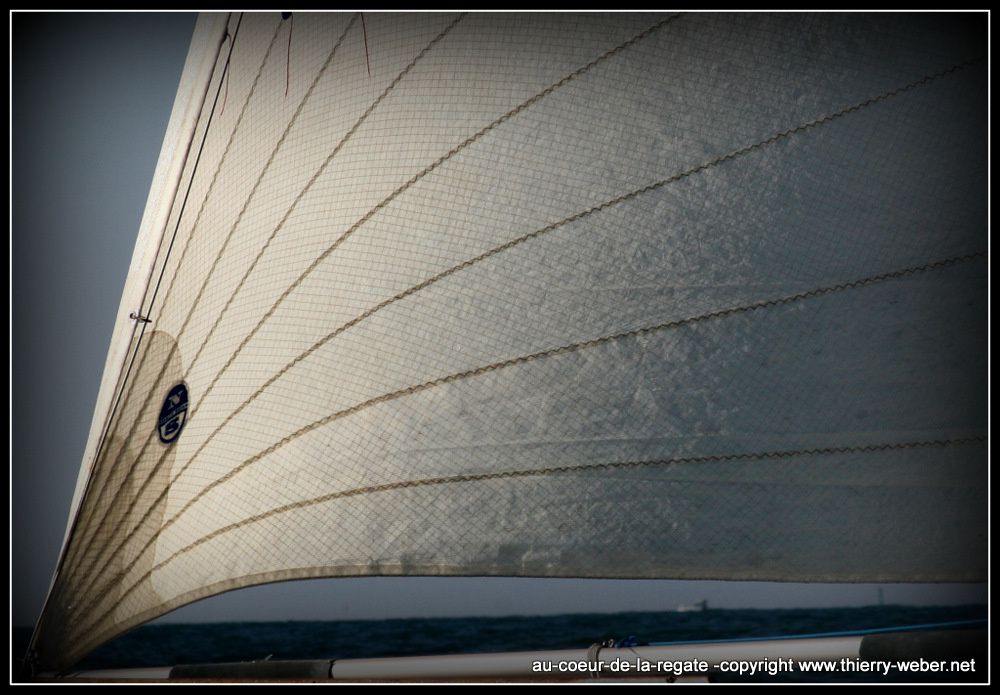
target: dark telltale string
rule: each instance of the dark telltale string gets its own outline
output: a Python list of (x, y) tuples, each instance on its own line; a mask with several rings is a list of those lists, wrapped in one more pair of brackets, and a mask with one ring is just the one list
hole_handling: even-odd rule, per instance
[(363, 13), (360, 13), (361, 20), (362, 22), (365, 52), (366, 56), (366, 63), (368, 75), (369, 79), (371, 76), (369, 54), (366, 25)]
[(289, 30), (286, 55), (286, 85), (284, 95), (287, 97), (289, 87), (290, 75), (290, 55), (294, 17), (292, 12), (281, 12), (282, 20), (289, 20)]
[[(221, 116), (224, 112), (228, 95), (228, 91), (230, 67), (229, 59), (227, 62), (224, 75), (224, 95), (219, 114)], [(227, 29), (227, 32), (223, 39), (223, 42), (230, 41), (231, 37)]]

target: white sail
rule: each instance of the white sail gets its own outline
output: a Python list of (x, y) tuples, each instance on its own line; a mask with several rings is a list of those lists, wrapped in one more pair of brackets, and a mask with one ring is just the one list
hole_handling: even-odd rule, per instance
[(196, 30), (112, 346), (70, 529), (35, 645), (42, 665), (61, 669), (115, 635), (193, 600), (253, 584), (311, 577), (430, 574), (829, 581), (983, 581), (986, 562), (986, 236), (985, 64), (982, 26), (970, 16), (654, 14), (258, 14), (203, 17)]

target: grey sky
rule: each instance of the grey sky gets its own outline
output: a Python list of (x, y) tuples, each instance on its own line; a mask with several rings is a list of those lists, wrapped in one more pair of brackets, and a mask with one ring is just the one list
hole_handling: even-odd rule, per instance
[[(17, 14), (13, 16), (12, 189), (13, 354), (12, 407), (12, 617), (14, 624), (34, 624), (55, 565), (112, 330), (120, 295), (195, 19), (190, 14)], [(182, 608), (161, 620), (181, 621), (368, 618), (446, 615), (488, 615), (667, 609), (706, 598), (715, 606), (744, 607), (859, 605), (876, 601), (875, 585), (818, 585), (714, 582), (441, 578), (363, 578), (296, 582), (244, 590)], [(884, 596), (888, 602), (936, 604), (986, 602), (984, 585), (889, 585)]]

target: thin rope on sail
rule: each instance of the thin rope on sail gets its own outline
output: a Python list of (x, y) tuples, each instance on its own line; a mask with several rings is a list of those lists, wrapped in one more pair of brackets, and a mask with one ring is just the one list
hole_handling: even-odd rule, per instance
[[(280, 376), (282, 372), (316, 350), (319, 346), (384, 307), (424, 288), (443, 278), (522, 243), (601, 211), (765, 148), (799, 133), (824, 125), (890, 98), (901, 95), (954, 73), (981, 60), (977, 58), (965, 61), (880, 94), (774, 134), (767, 138), (709, 160), (699, 165), (616, 197), (510, 241), (453, 267), (387, 300), (333, 331), (270, 378), (259, 391), (241, 404), (202, 444), (173, 477), (171, 485), (183, 475), (208, 442), (243, 408)], [(520, 111), (576, 76), (668, 21), (664, 20), (615, 48), (524, 102), (488, 125), (427, 167), (397, 189), (338, 238), (282, 294), (256, 325), (211, 381), (200, 401), (204, 403), (221, 375), (281, 302), (295, 286), (347, 237), (392, 199), (450, 157)], [(166, 451), (140, 487), (126, 511), (127, 517), (141, 498), (141, 492), (153, 477), (166, 456)], [(153, 510), (169, 491), (168, 485), (148, 509)], [(133, 529), (121, 541), (119, 548), (132, 539)], [(149, 433), (143, 449), (155, 439), (155, 433)], [(261, 256), (261, 252), (244, 275), (244, 280)], [(139, 529), (145, 520), (145, 515), (133, 528)], [(236, 294), (237, 288), (230, 296), (227, 307)], [(201, 347), (209, 341), (207, 336)], [(197, 361), (197, 354), (191, 365)]]
[[(94, 478), (103, 448), (118, 408), (122, 401), (129, 375), (132, 370), (147, 326), (147, 322), (139, 322), (139, 336), (135, 339), (135, 347), (120, 378), (117, 394), (114, 398), (93, 458), (94, 463), (78, 508), (76, 517), (73, 521), (72, 528), (67, 538), (67, 552), (59, 560), (56, 570), (56, 576), (69, 566), (69, 558), (81, 544), (75, 541), (76, 534), (80, 532), (79, 524), (86, 505), (88, 497), (92, 495), (90, 485)], [(230, 61), (243, 18), (242, 12), (231, 37), (229, 44), (229, 49), (212, 105), (208, 112), (206, 123), (197, 154), (193, 163), (184, 197), (181, 203), (181, 212), (178, 216), (178, 220), (165, 254), (165, 258), (169, 256), (191, 188), (210, 129), (224, 78), (230, 67)], [(162, 277), (162, 272), (153, 291), (154, 297)], [(145, 289), (140, 304), (145, 301), (145, 296), (149, 289), (148, 284)], [(216, 63), (222, 48), (222, 43), (220, 43), (217, 52)], [(176, 189), (171, 204), (171, 208), (176, 202)], [(166, 234), (160, 238), (161, 249)], [(199, 119), (205, 113), (203, 104)], [(54, 587), (54, 591), (59, 591), (59, 587)], [(105, 492), (102, 487), (101, 496)], [(43, 606), (43, 615), (46, 610)]]
[[(228, 19), (222, 45), (228, 44), (228, 50), (220, 79), (220, 83), (207, 118), (205, 127), (196, 157), (187, 180), (184, 197), (177, 215), (177, 221), (170, 236), (170, 242), (163, 256), (164, 261), (155, 283), (148, 283), (144, 286), (142, 296), (139, 302), (139, 314), (148, 316), (163, 278), (166, 263), (177, 235), (198, 168), (215, 114), (214, 110), (218, 103), (219, 91), (225, 81), (228, 90), (228, 78), (231, 72), (233, 54), (235, 50), (236, 40), (240, 32), (245, 14), (241, 12), (234, 28), (230, 32)], [(169, 227), (169, 221), (173, 214), (177, 200), (176, 196), (180, 189), (179, 185), (171, 201), (165, 224)], [(156, 259), (160, 257), (163, 243), (167, 236), (165, 230), (160, 239)], [(186, 153), (182, 171), (186, 168), (189, 153)], [(204, 199), (199, 207), (198, 218), (205, 202)], [(143, 311), (147, 298), (149, 298), (149, 306)], [(217, 168), (213, 174), (213, 181), (219, 172)], [(194, 139), (188, 145), (189, 150), (194, 143)], [(202, 114), (198, 117), (200, 123)], [(155, 271), (155, 266), (150, 273)], [(194, 132), (197, 134), (197, 126)], [(211, 81), (206, 88), (210, 87)]]
[[(104, 586), (115, 584), (127, 575), (163, 531), (170, 527), (210, 491), (230, 480), (247, 468), (303, 435), (336, 420), (353, 415), (369, 407), (419, 393), (443, 385), (542, 359), (550, 358), (596, 347), (609, 343), (728, 317), (791, 304), (839, 292), (862, 288), (913, 275), (947, 268), (986, 257), (987, 251), (982, 251), (960, 257), (950, 258), (852, 281), (723, 309), (692, 317), (634, 329), (629, 331), (562, 346), (481, 366), (477, 368), (451, 374), (376, 397), (326, 416), (303, 427), (247, 459), (220, 478), (204, 486), (176, 513), (162, 524), (157, 531), (136, 555), (134, 560), (106, 581)], [(82, 592), (89, 595), (100, 577), (97, 573)], [(115, 554), (125, 545), (130, 535), (114, 550)], [(156, 500), (148, 509), (154, 509), (160, 501)], [(92, 602), (80, 610), (87, 612)], [(102, 590), (93, 595), (103, 596)]]
[(103, 613), (86, 625), (98, 624), (121, 604), (124, 599), (155, 572), (161, 570), (182, 555), (220, 536), (242, 527), (291, 511), (340, 499), (410, 488), (435, 486), (451, 484), (548, 476), (561, 474), (646, 467), (654, 467), (822, 456), (838, 454), (863, 454), (880, 452), (981, 444), (986, 442), (986, 436), (974, 436), (955, 439), (839, 446), (794, 450), (784, 450), (663, 459), (647, 461), (626, 461), (562, 466), (534, 469), (501, 471), (490, 473), (478, 473), (403, 481), (334, 492), (269, 510), (218, 529), (194, 541), (162, 560), (141, 576)]
[[(282, 229), (294, 210), (347, 142), (388, 95), (433, 47), (451, 31), (466, 14), (461, 14), (432, 40), (397, 76), (374, 101), (343, 137), (330, 154), (309, 180), (305, 186), (296, 196), (277, 225), (256, 255), (219, 313), (220, 317), (225, 314), (247, 279), (256, 267), (278, 232)], [(205, 347), (211, 339), (220, 320), (216, 319), (191, 361), (192, 365), (197, 363)]]
[[(320, 79), (331, 64), (336, 53), (356, 19), (356, 14), (348, 23), (331, 50), (324, 65), (316, 75), (278, 141), (245, 202), (229, 230), (221, 247), (194, 300), (191, 305), (178, 333), (178, 337), (183, 335), (216, 268), (266, 173)], [(244, 103), (240, 116), (241, 120), (255, 90), (259, 78), (262, 73), (282, 23), (279, 22), (267, 53), (258, 70), (256, 77)], [(197, 223), (211, 192), (210, 188), (203, 201), (191, 233), (188, 237), (189, 242), (197, 228)], [(129, 480), (134, 467), (134, 461), (128, 472), (115, 494), (114, 501), (119, 499), (119, 494)], [(95, 530), (95, 534), (102, 528), (111, 511), (115, 507), (114, 502), (107, 507), (104, 515)], [(171, 290), (178, 275), (176, 272), (172, 277), (170, 286), (165, 294), (166, 299), (161, 311), (166, 308), (166, 302), (172, 295)], [(160, 383), (167, 364), (173, 353), (173, 349), (165, 362), (155, 382)], [(125, 452), (124, 448), (113, 463), (112, 468), (117, 466)], [(127, 435), (129, 439), (134, 435), (138, 422), (135, 422)], [(238, 121), (228, 141), (231, 145), (239, 124)], [(185, 256), (188, 248), (186, 244), (178, 266), (179, 267)], [(147, 446), (152, 440), (154, 435), (150, 434), (146, 441)], [(217, 175), (223, 163), (221, 160), (215, 174)], [(137, 495), (132, 501), (133, 506), (139, 497)], [(84, 551), (89, 549), (90, 538)], [(145, 486), (141, 486), (139, 490), (140, 495)], [(144, 446), (136, 460), (141, 457)], [(229, 149), (228, 144), (225, 153), (228, 154)], [(215, 184), (215, 175), (211, 183)], [(152, 304), (148, 311), (152, 310)]]
[[(309, 89), (303, 97), (296, 111), (289, 122), (282, 136), (275, 147), (270, 158), (256, 181), (255, 185), (235, 221), (231, 227), (214, 261), (189, 309), (185, 319), (178, 333), (178, 338), (183, 334), (213, 274), (214, 270), (223, 254), (251, 200), (273, 159), (297, 119), (316, 84), (327, 68), (331, 63), (333, 58), (355, 20), (352, 18), (331, 50), (326, 62), (314, 79)], [(81, 553), (86, 554), (86, 550), (89, 550), (91, 542), (96, 535), (100, 531), (119, 498), (119, 494), (123, 490), (130, 479), (136, 462), (141, 456), (142, 450), (139, 455), (131, 465), (129, 471), (122, 480), (121, 484), (115, 494), (112, 504), (108, 505), (103, 516), (96, 526), (91, 538), (86, 541), (86, 545), (77, 543), (77, 547), (83, 546)], [(223, 158), (213, 176), (209, 190), (203, 200), (201, 205), (191, 233), (188, 237), (188, 242), (192, 238), (198, 222), (203, 211), (217, 176), (224, 162), (225, 154), (229, 153), (229, 146), (233, 140), (240, 123), (239, 119), (230, 136)], [(279, 23), (265, 57), (259, 67), (257, 74), (245, 101), (240, 116), (240, 121), (247, 108), (261, 74), (275, 42), (281, 23)], [(174, 349), (164, 362), (156, 381), (160, 382)], [(176, 272), (172, 277), (171, 282), (165, 295), (167, 301), (172, 295), (171, 290), (178, 275)], [(123, 448), (112, 464), (112, 468), (116, 468), (125, 452)], [(135, 433), (134, 429), (138, 426), (138, 422), (134, 422), (127, 436), (130, 439)], [(187, 254), (188, 245), (186, 244), (178, 266)], [(152, 439), (152, 433), (146, 440), (147, 445)], [(147, 311), (152, 312), (152, 300)], [(140, 496), (136, 496), (132, 501), (133, 505)], [(163, 306), (161, 311), (166, 307), (166, 299)], [(143, 488), (139, 488), (140, 495)], [(166, 268), (166, 260), (163, 267)], [(135, 351), (138, 352), (138, 345)], [(131, 396), (131, 389), (128, 395)]]
[[(298, 278), (298, 283), (342, 242), (389, 202), (422, 178), (463, 149), (525, 109), (609, 58), (624, 50), (681, 15), (671, 15), (596, 58), (509, 111), (464, 141), (403, 184), (332, 243), (321, 257), (315, 260)], [(348, 140), (380, 103), (436, 42), (443, 38), (465, 15), (461, 15), (450, 24), (418, 54), (371, 105), (341, 140), (295, 199), (249, 266), (219, 313), (220, 318), (224, 314), (276, 235), (290, 216), (294, 208)], [(201, 402), (205, 401), (221, 375), (297, 283), (293, 283), (244, 339), (201, 396)], [(274, 157), (291, 128), (291, 122), (275, 148), (226, 238), (228, 242)], [(219, 322), (218, 317), (189, 364), (189, 372), (197, 362)], [(198, 303), (197, 296), (178, 335), (182, 334)], [(126, 516), (130, 513), (145, 487), (144, 481), (126, 512)], [(300, 104), (299, 111), (321, 76), (317, 76)], [(154, 433), (149, 433), (140, 455), (154, 438)], [(202, 286), (202, 293), (212, 275), (209, 271)], [(354, 19), (337, 42), (339, 47)], [(147, 476), (147, 481), (155, 475), (158, 466)], [(225, 248), (225, 244), (215, 260), (217, 264)], [(323, 70), (333, 58), (332, 52)]]
[[(272, 50), (276, 42), (281, 24), (277, 26), (245, 99), (227, 141), (220, 159), (210, 180), (207, 191), (203, 197), (191, 226), (191, 231), (186, 237), (177, 262), (178, 267), (184, 262), (191, 244), (192, 239), (197, 231), (208, 201), (214, 189), (221, 171), (228, 157), (249, 105), (251, 98), (255, 92), (259, 81)], [(164, 310), (172, 294), (175, 282), (178, 276), (175, 272), (171, 277), (164, 295), (164, 303), (160, 310)], [(105, 517), (115, 505), (127, 479), (122, 480), (122, 484), (114, 494), (111, 503), (106, 511)], [(90, 543), (91, 535), (81, 535), (81, 541), (74, 544), (73, 548), (78, 551), (86, 544)], [(174, 232), (175, 237), (180, 226), (185, 206), (182, 205)], [(152, 312), (153, 304), (158, 293), (159, 280), (146, 313)], [(160, 275), (161, 281), (169, 259), (169, 251), (164, 259)], [(149, 354), (144, 352), (137, 369), (141, 369)], [(125, 400), (131, 397), (135, 385), (133, 381), (129, 388), (128, 394), (124, 396)], [(115, 460), (110, 468), (116, 468), (124, 450)], [(133, 436), (138, 423), (134, 423), (127, 437)], [(106, 479), (105, 486), (97, 493), (99, 497), (103, 497), (106, 490)], [(194, 171), (196, 171), (197, 164), (190, 178), (189, 189), (194, 180)], [(81, 532), (85, 534), (90, 530), (88, 522)], [(230, 63), (227, 59), (225, 74), (228, 74)], [(134, 354), (138, 354), (140, 346), (136, 345)], [(235, 41), (235, 34), (238, 33), (239, 23), (232, 39)], [(95, 531), (103, 524), (103, 517)], [(75, 560), (74, 556), (71, 561)], [(95, 456), (95, 460), (99, 457)]]
[[(135, 346), (132, 350), (128, 365), (120, 374), (114, 390), (117, 395), (107, 417), (95, 451), (94, 462), (96, 464), (104, 444), (104, 440), (111, 428), (114, 415), (120, 402), (124, 396), (126, 401), (131, 394), (126, 395), (124, 390), (139, 350), (139, 345), (146, 326), (151, 321), (147, 319), (138, 322), (142, 324), (138, 339), (133, 328), (132, 338), (135, 342)], [(194, 135), (187, 144), (184, 159), (181, 165), (181, 180), (178, 185), (173, 191), (165, 222), (164, 233), (159, 236), (158, 247), (150, 273), (155, 271), (156, 260), (160, 257), (166, 235), (166, 230), (177, 202), (177, 196), (183, 185), (183, 174), (186, 170), (188, 161), (204, 112), (202, 103), (202, 108), (195, 126)], [(220, 89), (222, 82), (226, 82), (226, 92), (228, 93), (228, 79), (232, 54), (235, 48), (235, 38), (242, 23), (243, 13), (241, 13), (235, 28), (232, 32), (228, 29), (232, 14), (231, 12), (227, 20), (225, 34), (218, 48), (215, 60), (216, 64), (223, 47), (228, 44), (229, 48), (220, 81)], [(134, 314), (137, 320), (141, 319), (144, 315), (148, 316), (148, 310), (144, 313), (142, 308), (145, 304), (152, 285), (148, 282), (143, 286), (143, 291), (138, 303), (139, 310)], [(185, 189), (187, 195), (194, 180), (195, 164), (192, 168), (191, 174), (188, 178), (188, 185)], [(202, 146), (208, 134), (208, 124), (202, 137)], [(206, 85), (206, 96), (211, 86), (211, 78)], [(213, 103), (213, 110), (218, 101), (218, 93)], [(174, 234), (171, 238), (171, 246), (177, 231), (175, 227)], [(207, 121), (210, 123), (212, 118), (211, 112)], [(138, 367), (142, 367), (142, 359)], [(165, 268), (166, 262), (165, 256), (164, 263)]]
[[(332, 63), (333, 57), (356, 20), (358, 15), (354, 15), (334, 46), (326, 61), (300, 102), (299, 106), (278, 142), (273, 149), (266, 165), (259, 175), (251, 192), (227, 235), (226, 239), (213, 264), (213, 269), (221, 258), (226, 246), (233, 235), (267, 171), (286, 138), (299, 114), (328, 66)], [(316, 172), (305, 189), (300, 193), (258, 255), (258, 260), (274, 236), (290, 215), (297, 202), (304, 194), (349, 138), (370, 114), (378, 104), (432, 46), (445, 36), (465, 15), (460, 15), (439, 34), (397, 77), (376, 101), (368, 108), (364, 114), (341, 140), (335, 149), (329, 156), (320, 170)], [(211, 270), (207, 275), (178, 333), (178, 337), (182, 335), (212, 275)], [(131, 512), (149, 481), (155, 476), (164, 457), (163, 456), (134, 496), (126, 512), (126, 517)], [(256, 264), (256, 259), (251, 265), (220, 313), (224, 313), (232, 301), (243, 282)], [(194, 365), (211, 336), (211, 330), (203, 341), (190, 365)], [(136, 458), (137, 462), (154, 438), (154, 434), (150, 433)], [(113, 505), (109, 505), (98, 528), (102, 526), (110, 514)], [(130, 470), (119, 489), (124, 489), (134, 467)], [(102, 553), (94, 561), (94, 567), (103, 557)], [(156, 381), (159, 382), (163, 374), (162, 370)], [(141, 527), (141, 520), (135, 527)], [(164, 362), (164, 368), (169, 360)]]
[[(96, 448), (91, 469), (84, 484), (84, 489), (70, 525), (64, 545), (57, 560), (52, 583), (45, 598), (40, 616), (33, 629), (28, 648), (29, 658), (32, 654), (50, 602), (62, 589), (58, 579), (68, 565), (66, 560), (76, 547), (74, 542), (88, 497), (92, 492), (91, 486), (99, 472), (97, 468), (105, 439), (110, 431), (115, 414), (120, 404), (128, 376), (132, 369), (147, 322), (137, 322), (133, 327), (130, 343), (135, 342), (135, 350), (122, 366), (111, 402)], [(207, 137), (215, 106), (217, 102), (222, 83), (221, 79), (210, 111), (201, 143), (202, 148)], [(242, 21), (242, 13), (231, 40), (226, 62), (223, 69), (223, 78), (228, 69), (234, 43)], [(184, 156), (185, 164), (194, 141), (192, 134), (192, 140), (187, 143)], [(171, 209), (176, 203), (180, 184), (173, 192), (170, 204)], [(215, 59), (216, 65), (224, 44), (221, 40), (216, 48)], [(204, 113), (204, 98), (199, 108), (198, 122)], [(149, 289), (148, 283), (143, 292), (143, 298), (140, 302), (140, 307)], [(211, 84), (211, 77), (205, 87), (206, 98)], [(192, 177), (197, 168), (197, 158), (192, 168)], [(190, 189), (190, 182), (183, 202), (185, 202)], [(159, 243), (161, 248), (165, 234), (160, 237)], [(228, 24), (231, 14), (227, 18), (227, 37), (229, 36)], [(139, 337), (134, 335), (139, 327)], [(196, 123), (194, 133), (198, 132)], [(198, 157), (202, 153), (199, 147)], [(26, 665), (31, 659), (25, 661)]]

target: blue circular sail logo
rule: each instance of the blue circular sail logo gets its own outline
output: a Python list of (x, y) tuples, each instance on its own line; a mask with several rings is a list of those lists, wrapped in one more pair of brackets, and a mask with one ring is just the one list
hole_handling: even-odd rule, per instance
[(186, 421), (189, 400), (187, 386), (182, 382), (172, 387), (163, 402), (158, 421), (158, 430), (160, 441), (166, 444), (172, 444), (179, 436)]

